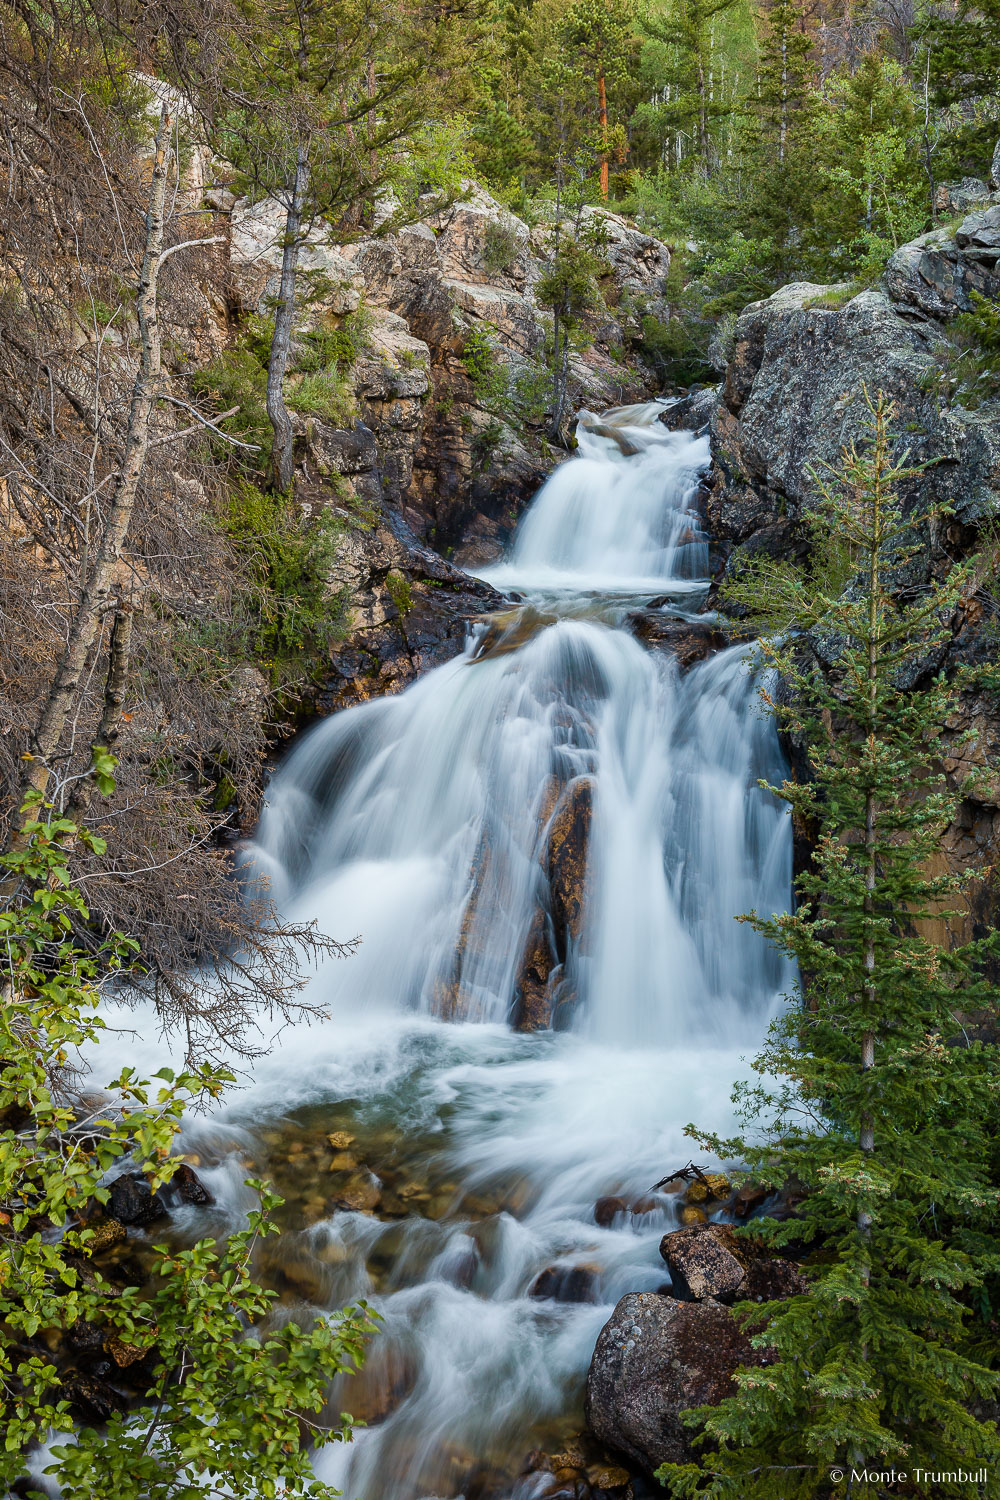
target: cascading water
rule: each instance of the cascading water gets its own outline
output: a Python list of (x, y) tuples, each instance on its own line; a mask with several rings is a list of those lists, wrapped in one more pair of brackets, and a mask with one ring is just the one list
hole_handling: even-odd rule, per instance
[[(359, 1411), (372, 1424), (351, 1443), (317, 1455), (317, 1474), (359, 1500), (419, 1500), (474, 1495), (533, 1500), (540, 1480), (516, 1478), (528, 1449), (568, 1441), (579, 1428), (583, 1379), (597, 1334), (619, 1295), (664, 1284), (658, 1239), (676, 1220), (676, 1201), (648, 1187), (687, 1158), (682, 1129), (689, 1120), (725, 1130), (730, 1088), (789, 978), (775, 952), (735, 915), (786, 907), (792, 845), (787, 814), (756, 782), (781, 775), (779, 748), (740, 648), (724, 651), (682, 675), (671, 658), (644, 650), (615, 620), (623, 597), (668, 596), (682, 615), (705, 592), (705, 546), (691, 500), (708, 452), (702, 440), (664, 430), (654, 407), (585, 419), (580, 454), (556, 469), (525, 519), (509, 558), (489, 575), (533, 604), (397, 697), (349, 709), (316, 726), (274, 778), (247, 873), (267, 880), (281, 909), (343, 939), (361, 934), (357, 955), (327, 962), (310, 982), (330, 1013), (329, 1023), (286, 1033), (221, 1119), (191, 1125), (185, 1142), (219, 1200), (235, 1215), (246, 1161), (274, 1176), (287, 1199), (285, 1231), (267, 1269), (287, 1301), (332, 1308), (365, 1295), (385, 1318), (363, 1376), (338, 1381), (333, 1408)], [(511, 1031), (528, 940), (540, 920), (555, 930), (546, 845), (560, 797), (584, 787), (589, 816), (582, 909), (557, 940), (549, 986), (559, 1030)], [(598, 1227), (594, 1201), (618, 1193), (635, 1208)]]

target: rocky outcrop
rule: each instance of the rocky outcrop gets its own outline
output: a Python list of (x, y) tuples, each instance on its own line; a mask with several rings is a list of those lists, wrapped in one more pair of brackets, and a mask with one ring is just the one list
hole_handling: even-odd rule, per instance
[(654, 1293), (639, 1293), (623, 1296), (599, 1336), (587, 1378), (585, 1409), (588, 1426), (599, 1439), (650, 1474), (662, 1463), (691, 1460), (690, 1433), (681, 1414), (697, 1406), (715, 1404), (734, 1391), (733, 1374), (739, 1366), (760, 1366), (768, 1363), (767, 1353), (753, 1348), (730, 1310), (717, 1301), (683, 1302)]
[[(922, 511), (947, 502), (955, 507), (957, 523), (973, 526), (996, 513), (1000, 502), (1000, 419), (992, 407), (973, 411), (949, 405), (940, 380), (948, 319), (971, 307), (973, 292), (995, 299), (1000, 293), (1000, 204), (970, 213), (953, 233), (940, 229), (900, 248), (891, 258), (880, 286), (851, 296), (849, 289), (796, 283), (745, 309), (734, 327), (725, 374), (711, 419), (713, 460), (707, 515), (713, 534), (755, 551), (793, 547), (816, 487), (811, 472), (838, 460), (842, 450), (865, 428), (865, 392), (885, 391), (896, 403), (894, 426), (911, 462), (931, 465), (909, 482), (904, 501)], [(925, 555), (915, 563), (926, 579), (933, 567), (935, 539), (929, 538)]]
[[(745, 309), (731, 331), (723, 384), (714, 394), (710, 420), (713, 461), (705, 502), (708, 530), (721, 541), (720, 572), (732, 571), (748, 556), (802, 559), (809, 548), (806, 521), (815, 493), (815, 477), (866, 430), (866, 393), (887, 392), (895, 404), (896, 455), (923, 467), (900, 488), (905, 510), (918, 517), (950, 506), (950, 515), (926, 522), (916, 533), (919, 544), (897, 575), (899, 587), (920, 587), (974, 549), (980, 528), (1000, 515), (1000, 404), (987, 400), (972, 410), (951, 395), (949, 321), (974, 306), (974, 293), (995, 301), (1000, 295), (1000, 204), (988, 201), (970, 211), (955, 230), (938, 229), (896, 250), (879, 285), (852, 295), (850, 288), (796, 283)], [(994, 862), (1000, 831), (1000, 788), (990, 775), (971, 786), (968, 772), (986, 767), (992, 745), (1000, 744), (1000, 704), (966, 693), (954, 720), (955, 755), (945, 766), (961, 802), (959, 817), (942, 838), (942, 869), (967, 869)], [(952, 638), (926, 669), (982, 663), (992, 652), (982, 600), (973, 588), (951, 622)], [(970, 895), (964, 936), (981, 931), (998, 893), (986, 874)], [(957, 748), (964, 729), (974, 730), (968, 751)], [(710, 398), (698, 394), (702, 414)]]
[[(463, 649), (468, 618), (500, 608), (500, 596), (458, 568), (481, 566), (501, 555), (522, 511), (558, 457), (543, 435), (548, 420), (542, 359), (550, 316), (539, 303), (536, 291), (552, 248), (553, 225), (531, 228), (471, 184), (466, 198), (440, 209), (428, 198), (425, 218), (399, 230), (333, 246), (319, 227), (306, 239), (301, 263), (314, 291), (297, 337), (312, 327), (337, 328), (350, 318), (359, 349), (351, 373), (358, 422), (352, 431), (337, 431), (316, 418), (296, 417), (296, 493), (309, 507), (334, 507), (345, 519), (344, 539), (330, 585), (351, 597), (346, 644), (334, 652), (321, 708), (330, 710), (401, 688), (423, 671)], [(661, 296), (671, 257), (668, 248), (604, 209), (586, 209), (585, 233), (602, 248), (601, 307), (589, 323), (590, 344), (572, 355), (567, 422), (581, 405), (602, 407), (645, 394), (644, 377), (625, 365), (623, 350), (640, 336), (643, 315), (668, 315)], [(228, 249), (234, 295), (244, 312), (266, 314), (278, 283), (284, 222), (281, 206), (269, 199), (253, 204), (212, 189), (205, 202), (229, 228)]]

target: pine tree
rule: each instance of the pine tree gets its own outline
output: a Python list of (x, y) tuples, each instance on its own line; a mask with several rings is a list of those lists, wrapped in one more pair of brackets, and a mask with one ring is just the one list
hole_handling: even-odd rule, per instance
[[(735, 1141), (704, 1138), (768, 1188), (797, 1184), (807, 1195), (794, 1219), (757, 1219), (752, 1229), (776, 1247), (805, 1242), (808, 1290), (786, 1301), (737, 1309), (775, 1363), (738, 1374), (736, 1395), (691, 1415), (704, 1436), (719, 1446), (698, 1465), (666, 1466), (672, 1495), (807, 1500), (840, 1492), (830, 1471), (907, 1470), (914, 1494), (966, 1496), (989, 1491), (955, 1480), (921, 1481), (916, 1471), (998, 1470), (1000, 1443), (994, 1422), (977, 1418), (976, 1401), (996, 1399), (1000, 1380), (982, 1330), (1000, 1266), (995, 1226), (998, 1192), (990, 1176), (990, 1139), (997, 1123), (998, 1048), (968, 1041), (962, 1022), (972, 1012), (996, 1013), (997, 994), (983, 975), (997, 938), (945, 947), (931, 935), (961, 889), (962, 878), (928, 874), (928, 863), (955, 805), (940, 767), (940, 733), (953, 693), (941, 676), (923, 686), (949, 614), (968, 579), (965, 570), (905, 601), (895, 591), (927, 518), (903, 516), (897, 493), (916, 471), (892, 455), (889, 402), (882, 396), (871, 403), (872, 451), (851, 450), (819, 486), (814, 532), (819, 564), (808, 578), (775, 563), (734, 585), (732, 596), (747, 607), (768, 600), (770, 619), (783, 631), (761, 647), (787, 684), (778, 719), (805, 745), (810, 777), (774, 790), (816, 834), (812, 866), (797, 878), (798, 906), (791, 914), (748, 918), (800, 966), (804, 1003), (791, 1002), (755, 1064), (763, 1082), (739, 1094), (750, 1133)], [(855, 1499), (890, 1494), (883, 1481), (859, 1479), (849, 1489)]]
[(766, 8), (761, 18), (763, 25), (758, 83), (757, 117), (760, 122), (762, 139), (770, 150), (776, 145), (778, 163), (785, 163), (789, 133), (795, 121), (808, 105), (813, 39), (805, 24), (803, 12), (795, 0), (776, 0)]

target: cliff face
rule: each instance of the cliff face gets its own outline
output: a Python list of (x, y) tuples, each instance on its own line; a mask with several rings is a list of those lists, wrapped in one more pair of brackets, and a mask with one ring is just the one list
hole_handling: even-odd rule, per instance
[[(973, 408), (955, 376), (957, 350), (949, 328), (957, 314), (974, 310), (976, 294), (995, 302), (1000, 292), (1000, 204), (986, 203), (949, 230), (940, 229), (898, 249), (878, 286), (851, 296), (847, 289), (796, 283), (745, 309), (734, 326), (722, 386), (701, 394), (673, 417), (675, 421), (710, 423), (713, 461), (705, 499), (709, 529), (720, 542), (719, 569), (722, 576), (748, 556), (804, 557), (809, 543), (804, 524), (814, 491), (813, 473), (837, 462), (842, 451), (864, 431), (867, 393), (886, 391), (895, 403), (896, 454), (928, 467), (909, 481), (902, 495), (907, 512), (920, 516), (946, 506), (950, 513), (929, 519), (918, 532), (920, 547), (899, 573), (899, 587), (918, 587), (946, 571), (953, 561), (983, 549), (983, 538), (1000, 515), (1000, 403), (988, 398)], [(994, 772), (1000, 750), (1000, 705), (989, 692), (966, 690), (951, 724), (955, 750), (945, 767), (961, 802), (958, 818), (943, 837), (941, 859), (945, 868), (978, 868), (993, 863), (1000, 848), (1000, 782)], [(950, 638), (924, 671), (979, 665), (997, 654), (990, 579), (984, 570), (950, 621)], [(969, 893), (969, 920), (976, 927), (996, 913), (999, 891), (988, 873)]]

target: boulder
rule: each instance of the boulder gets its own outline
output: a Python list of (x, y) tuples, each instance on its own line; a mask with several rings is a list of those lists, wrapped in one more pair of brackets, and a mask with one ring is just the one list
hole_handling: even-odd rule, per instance
[(753, 1348), (729, 1309), (714, 1300), (688, 1304), (653, 1293), (635, 1293), (623, 1297), (599, 1335), (587, 1378), (585, 1408), (587, 1424), (597, 1438), (651, 1475), (662, 1463), (690, 1461), (689, 1432), (680, 1415), (698, 1405), (715, 1404), (734, 1391), (733, 1374), (739, 1366), (767, 1364), (768, 1354)]
[(554, 951), (552, 925), (547, 913), (540, 910), (534, 916), (519, 965), (510, 1023), (515, 1030), (528, 1032), (545, 1029), (550, 1026), (552, 1017), (552, 990), (550, 982), (558, 962)]
[(163, 1196), (166, 1202), (171, 1203), (177, 1201), (196, 1206), (212, 1206), (215, 1202), (214, 1197), (203, 1184), (189, 1164), (183, 1162), (175, 1171), (170, 1181), (163, 1190)]
[(746, 1278), (745, 1257), (730, 1227), (719, 1224), (708, 1223), (701, 1225), (694, 1225), (666, 1234), (660, 1242), (660, 1253), (670, 1272), (673, 1295), (682, 1300), (699, 1302), (711, 1298), (724, 1302), (737, 1301)]
[(107, 1210), (110, 1217), (125, 1225), (144, 1227), (167, 1215), (167, 1209), (162, 1197), (158, 1192), (153, 1192), (145, 1178), (141, 1174), (133, 1173), (120, 1176), (110, 1186)]

